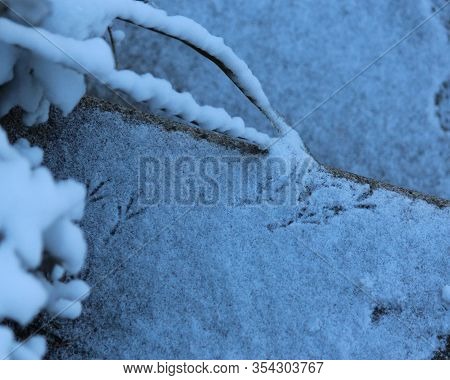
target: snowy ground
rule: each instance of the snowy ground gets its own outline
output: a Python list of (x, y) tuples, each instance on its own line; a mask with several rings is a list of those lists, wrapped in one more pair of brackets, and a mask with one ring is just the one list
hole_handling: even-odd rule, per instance
[[(186, 15), (203, 24), (213, 33), (220, 36), (245, 60), (260, 79), (274, 105), (300, 133), (317, 159), (327, 164), (371, 177), (450, 199), (450, 151), (449, 94), (450, 60), (448, 34), (450, 11), (446, 10), (430, 20), (315, 112), (309, 114), (319, 104), (424, 20), (444, 2), (440, 0), (382, 0), (329, 2), (324, 0), (289, 0), (275, 2), (268, 0), (189, 1), (185, 0), (154, 0), (155, 4), (173, 14)], [(118, 22), (117, 28), (126, 30), (126, 39), (118, 49), (118, 57), (121, 68), (131, 67), (141, 72), (149, 71), (158, 76), (170, 79), (178, 90), (190, 90), (200, 102), (225, 107), (231, 114), (243, 116), (248, 125), (267, 130), (268, 124), (263, 118), (212, 64), (177, 42)]]
[(408, 196), (366, 183), (335, 176), (320, 167), (311, 166), (300, 182), (302, 191), (295, 193), (295, 202), (274, 206), (266, 203), (268, 196), (260, 193), (267, 183), (265, 176), (251, 179), (253, 192), (243, 195), (231, 193), (231, 208), (224, 189), (241, 178), (240, 163), (231, 164), (236, 173), (232, 177), (208, 172), (217, 181), (221, 196), (215, 205), (181, 206), (177, 204), (142, 205), (138, 200), (139, 157), (153, 158), (191, 156), (197, 161), (207, 157), (217, 158), (222, 166), (225, 157), (253, 157), (259, 162), (267, 160), (267, 156), (221, 137), (215, 142), (199, 134), (182, 132), (184, 127), (148, 116), (126, 116), (89, 107), (63, 119), (53, 114), (49, 126), (28, 132), (30, 139), (46, 147), (48, 166), (62, 177), (70, 176), (89, 184), (88, 206), (83, 225), (89, 244), (89, 260), (84, 276), (93, 289), (81, 318), (73, 322), (53, 324), (47, 331), (53, 344), (50, 355), (55, 358), (190, 359), (298, 358), (302, 357), (368, 359), (430, 358), (443, 342), (437, 338), (450, 333), (450, 305), (442, 299), (442, 288), (450, 283), (449, 205), (426, 197)]

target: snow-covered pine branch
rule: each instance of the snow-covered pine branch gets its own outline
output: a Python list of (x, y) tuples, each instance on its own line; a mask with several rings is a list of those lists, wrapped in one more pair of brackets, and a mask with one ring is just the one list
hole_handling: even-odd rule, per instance
[[(68, 318), (76, 318), (81, 312), (80, 301), (88, 295), (89, 287), (81, 280), (61, 281), (64, 275), (75, 275), (80, 271), (86, 252), (86, 245), (79, 227), (74, 223), (82, 217), (85, 194), (84, 186), (71, 180), (56, 182), (47, 168), (41, 166), (43, 155), (39, 148), (31, 147), (26, 140), (20, 140), (13, 146), (9, 144), (6, 133), (0, 128), (0, 322), (7, 318), (25, 326), (42, 310), (46, 310), (52, 314)], [(41, 337), (34, 337), (21, 344), (15, 341), (13, 332), (7, 327), (0, 324), (0, 359), (10, 358), (29, 359), (41, 358), (45, 352), (45, 340)], [(44, 260), (48, 263), (46, 269), (41, 266)]]

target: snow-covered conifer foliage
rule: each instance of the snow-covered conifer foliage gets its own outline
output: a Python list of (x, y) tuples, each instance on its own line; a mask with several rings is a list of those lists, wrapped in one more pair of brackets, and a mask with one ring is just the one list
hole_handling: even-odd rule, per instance
[(82, 217), (85, 194), (85, 190), (82, 185), (71, 180), (57, 182), (53, 178), (49, 170), (41, 165), (43, 154), (39, 148), (31, 147), (26, 140), (19, 140), (13, 147), (8, 141), (5, 132), (0, 128), (0, 320), (0, 358), (40, 358), (45, 352), (45, 341), (40, 337), (33, 337), (22, 344), (16, 344), (12, 330), (1, 325), (1, 321), (12, 320), (25, 327), (40, 311), (46, 309), (50, 314), (68, 318), (76, 318), (81, 312), (80, 301), (87, 296), (89, 289), (85, 283), (79, 280), (67, 281), (68, 276), (77, 274), (81, 269), (86, 252), (86, 245), (81, 231), (75, 223)]

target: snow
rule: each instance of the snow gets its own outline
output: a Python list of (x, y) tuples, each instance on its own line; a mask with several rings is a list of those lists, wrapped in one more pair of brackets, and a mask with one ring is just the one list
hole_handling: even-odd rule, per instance
[(442, 292), (442, 298), (446, 303), (450, 303), (450, 286), (448, 285), (447, 285), (443, 287)]
[(70, 113), (81, 98), (86, 93), (86, 88), (83, 75), (73, 70), (68, 69), (59, 65), (40, 59), (36, 59), (33, 66), (36, 79), (41, 82), (47, 98), (50, 103), (56, 106), (66, 114)]
[(0, 42), (0, 50), (3, 53), (2, 64), (0, 68), (0, 85), (1, 85), (9, 81), (13, 78), (13, 69), (15, 61), (15, 49), (11, 46)]
[(5, 7), (4, 12), (7, 16), (16, 21), (28, 23), (32, 25), (36, 25), (42, 22), (44, 18), (48, 16), (51, 11), (50, 6), (50, 2), (46, 0), (32, 1), (34, 0), (2, 0), (2, 7)]
[[(288, 2), (282, 6), (269, 1), (227, 2), (164, 2), (168, 9), (200, 19), (214, 34), (187, 17), (170, 15), (149, 5), (128, 0), (51, 0), (39, 2), (16, 0), (12, 10), (0, 14), (0, 116), (20, 105), (25, 126), (47, 122), (51, 103), (68, 116), (86, 91), (85, 74), (90, 74), (103, 85), (122, 92), (150, 109), (162, 111), (208, 130), (242, 138), (270, 150), (250, 157), (263, 165), (284, 164), (267, 175), (250, 177), (251, 192), (229, 194), (225, 189), (231, 183), (238, 187), (245, 173), (239, 163), (250, 155), (232, 144), (218, 145), (198, 138), (198, 132), (167, 132), (161, 125), (171, 122), (153, 118), (149, 123), (94, 109), (80, 111), (64, 120), (68, 124), (51, 139), (38, 141), (50, 148), (49, 167), (60, 177), (72, 176), (96, 187), (88, 192), (87, 218), (83, 221), (91, 254), (82, 280), (67, 281), (80, 272), (88, 249), (79, 225), (87, 192), (74, 180), (56, 181), (48, 168), (42, 166), (43, 152), (22, 139), (11, 145), (0, 129), (0, 319), (10, 318), (25, 326), (43, 309), (55, 316), (81, 321), (63, 323), (59, 332), (72, 343), (49, 354), (61, 358), (252, 358), (256, 357), (395, 358), (430, 358), (439, 346), (438, 337), (450, 334), (449, 296), (449, 272), (449, 206), (332, 174), (310, 157), (300, 136), (287, 125), (295, 125), (319, 160), (367, 175), (449, 197), (448, 107), (448, 32), (436, 16), (341, 91), (335, 91), (431, 14), (442, 1), (396, 2), (382, 1), (326, 3), (322, 1)], [(179, 204), (140, 205), (138, 197), (139, 158), (160, 158), (217, 158), (222, 169), (227, 156), (238, 160), (231, 164), (236, 176), (218, 176), (219, 200), (212, 205), (193, 204), (187, 211)], [(184, 46), (160, 47), (159, 36), (121, 24), (130, 40), (120, 45), (118, 69), (104, 33), (115, 16), (193, 44), (231, 69), (227, 74), (278, 130), (281, 140), (270, 137), (266, 121), (245, 107), (250, 104), (234, 94), (229, 82)], [(0, 356), (21, 359), (41, 358), (47, 349), (43, 336), (17, 342), (10, 328), (0, 325)], [(199, 104), (190, 93), (173, 90), (191, 88), (202, 103), (221, 104), (245, 117), (256, 128), (246, 127), (242, 117), (233, 117), (223, 108)], [(99, 288), (88, 301), (88, 313), (81, 315), (82, 303), (90, 293), (85, 280)], [(47, 274), (41, 267), (46, 254), (55, 262)], [(280, 114), (274, 110), (253, 71), (258, 74)], [(149, 68), (164, 78), (175, 77), (175, 86), (148, 73)], [(275, 201), (286, 192), (290, 197), (280, 204)], [(121, 40), (125, 33), (115, 30), (112, 35)], [(320, 103), (334, 92), (338, 96)]]
[(37, 313), (46, 303), (47, 299), (47, 295), (40, 281), (31, 274), (24, 272), (18, 257), (14, 253), (11, 249), (4, 247), (0, 249), (0, 289), (2, 290), (0, 294), (0, 303), (2, 306), (0, 309), (0, 319), (6, 318), (10, 318), (19, 322), (24, 325), (30, 322)]
[(123, 9), (120, 18), (132, 22), (137, 25), (147, 28), (151, 28), (167, 35), (180, 39), (186, 43), (196, 47), (220, 62), (224, 67), (226, 73), (230, 72), (229, 76), (247, 97), (251, 99), (255, 104), (269, 119), (281, 134), (288, 132), (289, 127), (278, 118), (273, 109), (259, 81), (254, 75), (246, 63), (238, 57), (232, 49), (224, 43), (223, 38), (211, 35), (206, 29), (191, 19), (181, 16), (168, 16), (166, 12), (162, 10), (156, 9), (143, 3), (134, 3), (132, 7), (128, 2), (123, 2)]
[[(90, 105), (63, 119), (64, 128), (46, 144), (48, 165), (59, 175), (71, 176), (89, 184), (86, 213), (83, 223), (90, 254), (82, 279), (95, 287), (79, 320), (65, 322), (51, 331), (69, 343), (49, 351), (50, 358), (173, 359), (228, 359), (313, 357), (331, 359), (409, 359), (430, 358), (439, 347), (438, 337), (450, 333), (450, 313), (441, 295), (442, 285), (450, 282), (449, 229), (450, 208), (366, 183), (334, 176), (312, 161), (299, 175), (276, 184), (264, 176), (249, 177), (250, 190), (240, 193), (244, 159), (262, 162), (277, 157), (273, 151), (268, 155), (249, 153), (222, 142), (218, 144), (189, 134), (187, 129), (177, 129), (175, 123), (153, 117), (126, 114), (122, 115)], [(219, 185), (219, 201), (213, 205), (161, 203), (149, 207), (138, 197), (139, 157), (174, 160), (188, 156), (196, 162), (206, 158), (219, 160), (219, 172), (210, 167), (207, 172)], [(283, 192), (293, 192), (291, 200), (277, 203), (275, 198)], [(125, 214), (117, 212), (119, 207), (130, 210)], [(188, 171), (179, 181), (190, 180)], [(237, 191), (226, 191), (231, 185)]]
[(20, 345), (14, 340), (14, 336), (11, 330), (0, 325), (0, 358), (20, 359), (24, 359), (33, 360), (39, 359), (45, 354), (46, 348), (46, 342), (42, 337), (36, 336), (32, 338), (24, 344)]
[[(2, 185), (0, 192), (0, 321), (7, 319), (15, 321), (24, 326), (31, 322), (44, 308), (51, 313), (70, 318), (78, 316), (81, 310), (80, 302), (88, 293), (88, 287), (84, 282), (77, 280), (61, 283), (56, 278), (50, 282), (45, 279), (45, 270), (41, 267), (44, 257), (44, 251), (60, 264), (59, 274), (76, 275), (81, 269), (86, 253), (86, 243), (79, 227), (75, 224), (82, 216), (85, 194), (84, 187), (72, 180), (55, 181), (48, 169), (42, 165), (43, 153), (39, 148), (32, 147), (26, 139), (19, 139), (14, 145), (10, 145), (5, 132), (0, 127), (0, 176)], [(27, 359), (41, 358), (45, 352), (45, 342), (42, 337), (35, 337), (22, 343), (15, 342), (12, 332), (0, 324), (0, 349), (1, 359), (7, 357)]]
[(53, 256), (65, 262), (67, 270), (71, 273), (78, 273), (82, 266), (86, 253), (87, 248), (80, 230), (71, 220), (64, 220), (49, 227), (44, 235), (44, 239), (46, 247)]
[(18, 153), (20, 153), (30, 163), (32, 168), (36, 168), (42, 163), (43, 159), (43, 150), (37, 147), (32, 147), (27, 139), (20, 138), (15, 142), (14, 147)]
[(120, 44), (126, 37), (126, 35), (124, 31), (122, 30), (114, 30), (112, 33), (113, 38), (115, 43)]
[[(80, 0), (74, 7), (68, 0), (50, 1), (49, 12), (40, 22), (39, 26), (30, 27), (4, 17), (0, 18), (0, 41), (7, 44), (3, 52), (7, 57), (7, 66), (3, 74), (4, 80), (9, 78), (10, 73), (8, 61), (15, 61), (9, 46), (18, 46), (26, 50), (16, 63), (21, 69), (13, 80), (4, 86), (0, 98), (1, 102), (0, 115), (5, 115), (17, 104), (25, 110), (24, 121), (27, 126), (47, 121), (50, 103), (56, 104), (66, 115), (72, 110), (85, 92), (84, 74), (89, 74), (111, 89), (123, 91), (138, 102), (150, 101), (151, 106), (199, 125), (206, 129), (228, 133), (235, 137), (242, 137), (267, 148), (271, 141), (269, 136), (252, 128), (245, 129), (244, 121), (239, 117), (231, 117), (224, 109), (198, 105), (189, 92), (177, 93), (168, 81), (156, 78), (149, 73), (140, 75), (130, 70), (117, 70), (110, 46), (102, 37), (108, 25), (117, 17), (128, 19), (141, 25), (157, 29), (183, 39), (216, 58), (224, 64), (224, 68), (247, 96), (252, 98), (282, 134), (291, 130), (273, 110), (257, 79), (246, 65), (221, 38), (210, 35), (202, 26), (185, 17), (170, 17), (164, 12), (143, 3), (129, 0), (101, 1)], [(10, 11), (13, 15), (20, 16), (19, 12)]]
[[(331, 100), (299, 124), (300, 120), (331, 94), (431, 14), (431, 4), (429, 0), (409, 1), (372, 0), (361, 2), (351, 0), (335, 2), (316, 0), (273, 2), (269, 0), (188, 2), (184, 0), (155, 0), (154, 4), (171, 14), (189, 17), (205, 26), (212, 34), (221, 36), (248, 65), (261, 82), (273, 106), (291, 125), (295, 125), (306, 145), (320, 162), (366, 176), (450, 199), (449, 164), (450, 134), (440, 127), (434, 104), (435, 95), (449, 77), (450, 57), (448, 45), (448, 31), (441, 25), (448, 22), (448, 9), (432, 19)], [(190, 91), (199, 102), (222, 106), (241, 116), (248, 125), (269, 133), (272, 128), (260, 114), (216, 67), (191, 49), (177, 42), (118, 21), (115, 27), (125, 30), (127, 38), (117, 51), (119, 64), (139, 72), (151, 71), (156, 76), (171, 80), (175, 88)], [(435, 9), (445, 1), (435, 0)]]

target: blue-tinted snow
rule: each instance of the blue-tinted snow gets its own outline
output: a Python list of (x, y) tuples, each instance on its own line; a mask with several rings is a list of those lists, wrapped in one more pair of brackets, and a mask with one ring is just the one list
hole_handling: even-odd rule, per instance
[[(430, 20), (304, 121), (297, 123), (324, 100), (416, 27), (442, 5), (444, 1), (372, 0), (362, 2), (351, 0), (336, 2), (309, 0), (300, 1), (242, 0), (220, 1), (155, 0), (155, 4), (173, 14), (185, 15), (201, 23), (214, 34), (221, 36), (247, 63), (260, 80), (274, 106), (291, 124), (295, 125), (312, 152), (320, 161), (361, 174), (443, 197), (450, 197), (450, 134), (440, 121), (435, 102), (436, 95), (449, 77), (450, 57), (446, 28), (448, 9)], [(141, 72), (149, 71), (156, 75), (171, 80), (178, 90), (190, 90), (199, 102), (224, 107), (233, 115), (243, 116), (249, 126), (268, 131), (270, 127), (264, 119), (213, 65), (186, 47), (157, 35), (118, 23), (117, 28), (126, 30), (126, 38), (117, 50), (121, 68), (131, 67)]]
[[(90, 195), (83, 225), (89, 244), (88, 264), (84, 275), (93, 290), (80, 319), (63, 325), (53, 331), (63, 340), (51, 352), (52, 357), (76, 358), (167, 359), (322, 358), (373, 359), (430, 358), (439, 345), (438, 336), (450, 333), (450, 313), (442, 294), (443, 287), (450, 283), (450, 224), (450, 210), (405, 195), (334, 177), (319, 167), (311, 166), (311, 171), (303, 178), (296, 202), (275, 207), (265, 203), (248, 205), (269, 182), (261, 176), (255, 183), (255, 191), (244, 196), (232, 193), (233, 207), (229, 207), (225, 196), (212, 206), (159, 205), (142, 209), (139, 203), (131, 200), (137, 192), (139, 157), (193, 156), (196, 161), (206, 157), (241, 157), (247, 154), (180, 132), (170, 132), (140, 121), (125, 121), (116, 113), (86, 110), (77, 112), (52, 127), (55, 132), (48, 141), (47, 165), (62, 175), (89, 182)], [(219, 188), (223, 190), (231, 182), (240, 180), (238, 164), (234, 176), (219, 175)]]

